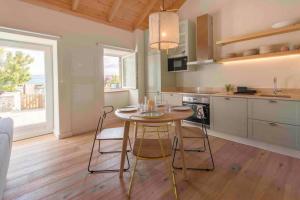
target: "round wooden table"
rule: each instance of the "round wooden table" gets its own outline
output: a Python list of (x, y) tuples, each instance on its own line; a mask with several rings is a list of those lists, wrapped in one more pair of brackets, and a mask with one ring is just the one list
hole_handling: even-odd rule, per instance
[(125, 121), (124, 126), (124, 135), (122, 149), (120, 167), (120, 177), (123, 177), (123, 172), (124, 166), (127, 146), (129, 135), (130, 122), (143, 123), (152, 123), (150, 124), (156, 123), (171, 122), (175, 122), (175, 134), (178, 136), (179, 140), (179, 145), (181, 154), (184, 178), (187, 179), (185, 160), (184, 154), (183, 143), (183, 138), (181, 130), (181, 120), (183, 120), (191, 116), (192, 116), (193, 112), (192, 110), (184, 111), (176, 111), (172, 110), (171, 112), (167, 112), (165, 108), (164, 107), (157, 110), (164, 113), (164, 115), (158, 118), (153, 119), (138, 117), (139, 113), (139, 111), (135, 112), (120, 112), (116, 109), (115, 114), (119, 119)]

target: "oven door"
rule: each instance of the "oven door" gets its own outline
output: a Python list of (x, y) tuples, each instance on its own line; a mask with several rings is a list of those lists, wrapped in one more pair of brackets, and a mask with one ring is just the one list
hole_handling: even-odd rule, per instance
[[(193, 111), (193, 115), (185, 120), (189, 121), (203, 124), (208, 125), (210, 125), (209, 107), (209, 104), (197, 103), (191, 103), (183, 102), (183, 105), (186, 106), (190, 107)], [(199, 108), (200, 105), (203, 109), (203, 112), (199, 112), (198, 108)]]

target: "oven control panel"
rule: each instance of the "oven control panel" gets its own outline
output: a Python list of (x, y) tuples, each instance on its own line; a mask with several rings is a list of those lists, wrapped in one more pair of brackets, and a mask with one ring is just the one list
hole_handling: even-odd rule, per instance
[(183, 96), (183, 102), (192, 103), (197, 103), (208, 104), (210, 103), (210, 99), (209, 96)]

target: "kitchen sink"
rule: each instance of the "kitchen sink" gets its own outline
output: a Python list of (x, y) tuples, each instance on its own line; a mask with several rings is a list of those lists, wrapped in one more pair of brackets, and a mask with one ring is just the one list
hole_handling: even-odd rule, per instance
[(290, 95), (276, 94), (261, 94), (258, 96), (267, 97), (272, 97), (287, 98), (291, 98), (291, 96)]

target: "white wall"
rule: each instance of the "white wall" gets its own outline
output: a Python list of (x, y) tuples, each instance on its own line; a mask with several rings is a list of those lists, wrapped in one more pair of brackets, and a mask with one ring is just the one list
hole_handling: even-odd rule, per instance
[(58, 42), (59, 72), (59, 100), (61, 132), (60, 137), (64, 137), (94, 129), (96, 124), (98, 108), (102, 105), (104, 100), (103, 83), (103, 67), (101, 68), (100, 60), (96, 45), (97, 41), (104, 44), (134, 49), (135, 39), (133, 33), (104, 25), (76, 17), (22, 2), (18, 0), (0, 0), (0, 25), (20, 29), (37, 32), (62, 36)]
[(129, 91), (122, 91), (120, 92), (106, 92), (104, 95), (104, 99), (105, 105), (110, 105), (114, 106), (115, 109), (130, 105), (129, 104)]
[[(280, 21), (297, 18), (300, 19), (300, 1), (286, 0), (199, 0), (187, 0), (180, 10), (180, 17), (183, 19), (189, 19), (195, 21), (196, 17), (208, 13), (213, 16), (214, 30), (214, 39), (215, 41), (232, 36), (236, 36), (263, 30), (270, 28), (272, 24)], [(267, 59), (267, 60), (246, 61), (222, 65), (217, 64), (204, 66), (198, 66), (194, 72), (177, 73), (177, 86), (190, 87), (200, 86), (207, 87), (222, 87), (227, 83), (231, 83), (237, 85), (242, 85), (260, 88), (272, 88), (272, 78), (277, 75), (279, 87), (286, 88), (300, 88), (300, 56), (295, 57)], [(252, 48), (256, 48), (262, 45), (271, 44), (280, 44), (285, 43), (300, 44), (300, 31), (291, 33), (247, 41), (223, 47), (215, 47), (214, 51), (216, 56), (219, 57), (227, 52), (238, 52)]]

